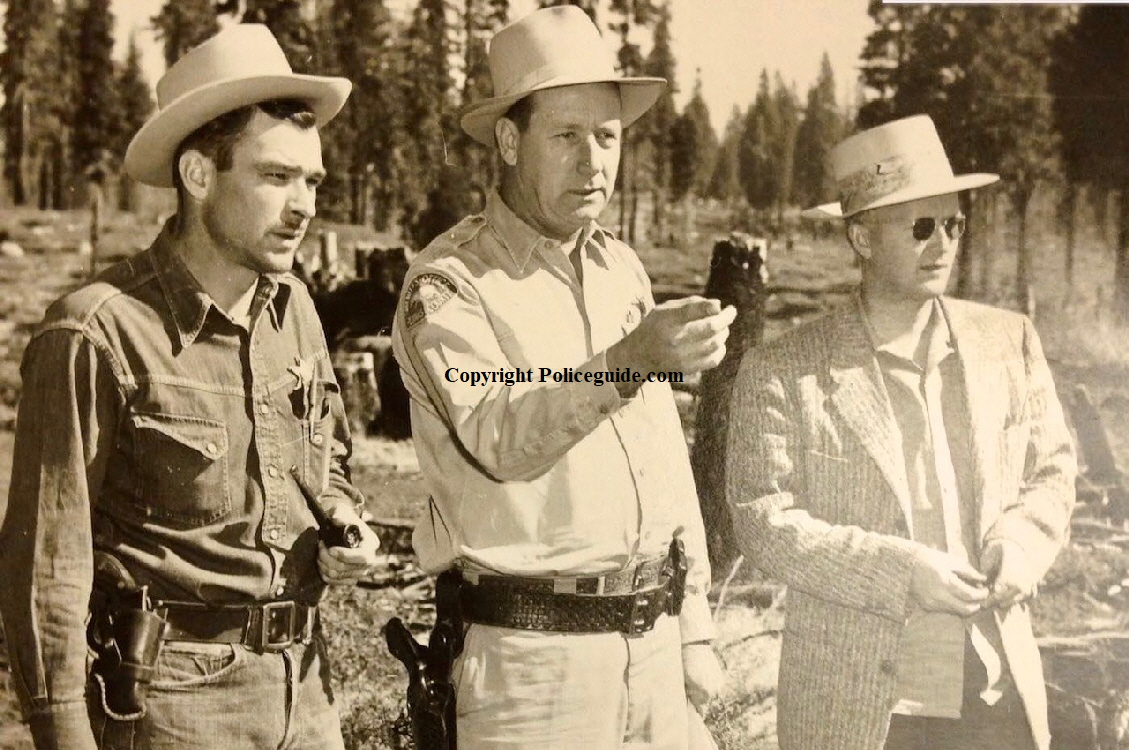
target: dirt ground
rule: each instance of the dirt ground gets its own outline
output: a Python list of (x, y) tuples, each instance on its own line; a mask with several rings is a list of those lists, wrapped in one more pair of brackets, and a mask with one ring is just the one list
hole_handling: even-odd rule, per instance
[[(400, 747), (400, 740), (391, 727), (400, 709), (404, 679), (401, 667), (386, 653), (379, 629), (393, 614), (420, 625), (428, 620), (429, 610), (412, 589), (358, 589), (331, 592), (325, 603), (325, 618), (335, 664), (337, 693), (350, 750)], [(84, 278), (89, 259), (74, 252), (84, 230), (81, 215), (28, 215), (0, 215), (0, 226), (16, 224), (26, 252), (23, 258), (0, 257), (0, 516), (6, 502), (15, 408), (19, 392), (18, 362), (28, 336), (49, 301)], [(714, 704), (708, 719), (722, 749), (760, 750), (775, 747), (774, 691), (782, 620), (782, 600), (769, 598), (753, 572), (745, 567), (729, 587), (717, 586), (712, 596), (721, 635), (717, 644), (729, 681), (722, 699)], [(1034, 610), (1040, 635), (1062, 637), (1124, 631), (1129, 620), (1129, 557), (1123, 549), (1085, 536), (1068, 548), (1049, 577)], [(370, 511), (377, 517), (411, 519), (426, 495), (410, 443), (367, 438), (358, 441), (352, 463), (356, 482), (370, 500)], [(1129, 467), (1129, 379), (1124, 368), (1078, 360), (1067, 345), (1048, 349), (1061, 383), (1085, 382), (1104, 415), (1121, 465)], [(793, 253), (769, 257), (775, 285), (807, 292), (788, 292), (801, 309), (829, 289), (837, 289), (857, 276), (841, 249), (830, 246), (800, 247)], [(702, 234), (688, 253), (668, 248), (645, 249), (641, 254), (657, 285), (701, 289), (707, 268), (710, 237)], [(24, 750), (31, 747), (25, 728), (18, 723), (3, 652), (0, 646), (0, 750)], [(122, 254), (145, 244), (157, 228), (125, 223), (118, 229), (116, 246)], [(791, 324), (775, 320), (770, 335)]]

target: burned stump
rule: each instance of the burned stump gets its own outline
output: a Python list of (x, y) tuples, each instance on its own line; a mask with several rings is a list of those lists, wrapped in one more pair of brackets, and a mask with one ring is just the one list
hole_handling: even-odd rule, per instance
[(767, 241), (740, 233), (735, 233), (715, 243), (711, 256), (710, 269), (704, 293), (706, 297), (716, 298), (724, 305), (734, 305), (738, 311), (728, 339), (726, 354), (719, 366), (702, 374), (695, 421), (696, 431), (691, 460), (705, 526), (711, 566), (717, 571), (727, 568), (739, 554), (726, 499), (726, 454), (729, 425), (729, 409), (734, 380), (745, 352), (763, 341), (765, 314), (765, 292)]

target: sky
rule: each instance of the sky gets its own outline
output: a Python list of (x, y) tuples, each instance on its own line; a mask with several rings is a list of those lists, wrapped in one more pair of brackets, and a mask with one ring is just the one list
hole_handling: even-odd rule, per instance
[[(716, 131), (721, 132), (734, 105), (745, 108), (754, 100), (761, 70), (779, 71), (787, 83), (794, 84), (802, 101), (818, 74), (821, 55), (826, 51), (831, 59), (840, 103), (853, 101), (859, 51), (874, 24), (866, 13), (867, 0), (672, 0), (672, 38), (678, 73), (676, 101), (681, 108), (693, 92), (696, 69), (701, 71), (703, 93)], [(116, 36), (118, 56), (123, 58), (130, 33), (136, 31), (143, 50), (146, 71), (153, 84), (165, 68), (160, 50), (149, 27), (149, 19), (158, 12), (164, 0), (113, 0), (112, 7), (117, 23)], [(512, 19), (534, 7), (532, 0), (511, 0)]]

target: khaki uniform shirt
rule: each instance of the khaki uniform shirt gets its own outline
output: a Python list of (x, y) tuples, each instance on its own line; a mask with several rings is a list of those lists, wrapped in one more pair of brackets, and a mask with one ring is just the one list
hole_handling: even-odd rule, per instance
[[(495, 193), (482, 214), (467, 218), (426, 248), (409, 269), (393, 330), (393, 346), (411, 396), (414, 442), (432, 499), (412, 539), (423, 566), (434, 571), (458, 564), (465, 569), (526, 576), (560, 577), (604, 574), (665, 553), (674, 533), (683, 537), (689, 559), (687, 594), (681, 618), (683, 643), (711, 638), (714, 631), (704, 595), (711, 585), (702, 522), (680, 421), (667, 383), (645, 382), (633, 396), (623, 399), (614, 384), (592, 376), (608, 372), (604, 351), (636, 327), (653, 305), (648, 278), (632, 249), (594, 225), (564, 243), (544, 237), (520, 220)], [(567, 254), (579, 245), (584, 283), (579, 281)]]

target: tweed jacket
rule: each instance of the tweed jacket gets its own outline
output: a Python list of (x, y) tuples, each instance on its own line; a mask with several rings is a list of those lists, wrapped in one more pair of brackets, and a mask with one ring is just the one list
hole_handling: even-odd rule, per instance
[[(877, 750), (883, 746), (894, 702), (900, 641), (912, 604), (909, 585), (919, 544), (909, 539), (909, 492), (897, 423), (858, 304), (795, 330), (745, 355), (733, 394), (726, 490), (742, 551), (762, 569), (788, 586), (778, 692), (778, 734), (781, 750)], [(959, 359), (969, 410), (949, 431), (950, 440), (970, 440), (980, 535), (972, 564), (987, 541), (1009, 540), (1022, 548), (1033, 582), (1043, 577), (1064, 542), (1074, 501), (1075, 458), (1072, 444), (1035, 329), (1024, 316), (964, 301), (941, 300)], [(1005, 650), (1039, 748), (1050, 745), (1042, 670), (1025, 603), (996, 611)]]

